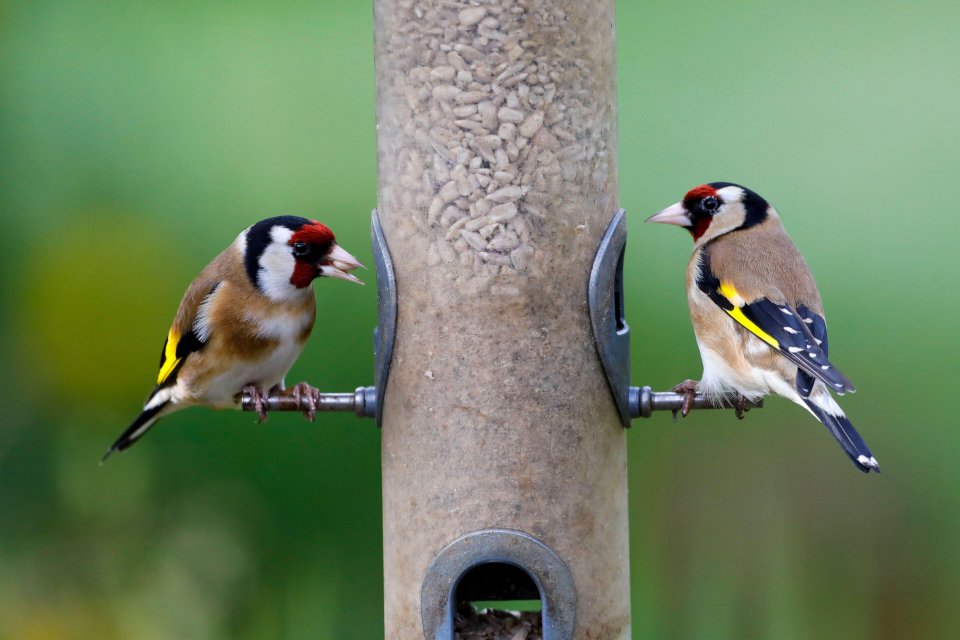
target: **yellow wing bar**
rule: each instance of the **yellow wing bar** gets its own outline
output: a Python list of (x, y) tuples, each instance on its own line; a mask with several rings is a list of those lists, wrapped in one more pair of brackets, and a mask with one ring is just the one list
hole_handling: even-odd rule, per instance
[(164, 347), (163, 358), (158, 375), (157, 384), (163, 384), (179, 363), (181, 359), (177, 357), (176, 352), (180, 339), (180, 335), (175, 329), (171, 328), (168, 334), (167, 340)]
[(776, 349), (780, 349), (780, 343), (772, 336), (763, 330), (755, 323), (744, 315), (742, 311), (745, 301), (733, 285), (727, 282), (722, 282), (719, 288), (719, 293), (733, 305), (733, 309), (724, 309), (730, 316), (752, 333)]

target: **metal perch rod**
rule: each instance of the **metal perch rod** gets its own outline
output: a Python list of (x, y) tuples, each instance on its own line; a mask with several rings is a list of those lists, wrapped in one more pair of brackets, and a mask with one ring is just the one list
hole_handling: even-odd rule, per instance
[[(653, 411), (680, 411), (684, 399), (684, 395), (673, 392), (653, 392), (649, 386), (629, 388), (629, 406), (631, 418), (644, 417), (650, 417)], [(736, 409), (735, 405), (727, 398), (718, 403), (714, 398), (709, 398), (701, 394), (697, 394), (693, 402), (692, 409)], [(745, 408), (762, 408), (764, 402), (761, 400), (755, 403), (748, 403)]]
[[(359, 387), (352, 393), (319, 393), (316, 397), (317, 401), (316, 412), (353, 412), (359, 417), (374, 417), (376, 409), (376, 392), (374, 387)], [(292, 395), (271, 395), (266, 400), (266, 408), (268, 412), (279, 411), (304, 412), (308, 407), (306, 397), (298, 398)], [(241, 407), (243, 411), (256, 411), (254, 398), (248, 394), (243, 394), (241, 398)]]
[[(376, 412), (376, 387), (359, 387), (352, 393), (318, 393), (316, 412), (352, 412), (361, 417), (374, 417)], [(632, 418), (643, 417), (650, 417), (654, 411), (676, 411), (680, 409), (684, 396), (674, 392), (653, 392), (649, 386), (642, 387), (630, 387), (630, 413)], [(282, 411), (301, 412), (307, 409), (305, 398), (299, 399), (292, 395), (273, 395), (266, 398), (266, 411)], [(736, 407), (727, 399), (717, 404), (713, 399), (697, 394), (693, 403), (693, 409), (731, 409)], [(244, 411), (256, 411), (253, 397), (245, 393), (241, 399), (241, 406)], [(748, 404), (748, 408), (760, 408), (764, 404), (760, 401)]]

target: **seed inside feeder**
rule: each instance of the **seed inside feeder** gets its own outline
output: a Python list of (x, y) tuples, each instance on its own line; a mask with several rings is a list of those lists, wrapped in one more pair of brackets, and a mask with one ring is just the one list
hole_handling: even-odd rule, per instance
[[(551, 225), (551, 207), (560, 202), (567, 211), (595, 207), (598, 200), (609, 200), (612, 211), (616, 176), (611, 174), (610, 133), (614, 127), (613, 90), (602, 71), (606, 24), (588, 25), (590, 12), (574, 0), (494, 0), (473, 3), (414, 0), (382, 4), (382, 13), (395, 35), (384, 44), (388, 50), (378, 57), (378, 89), (384, 102), (400, 107), (384, 110), (380, 133), (395, 140), (381, 151), (380, 165), (397, 167), (402, 179), (381, 185), (379, 200), (381, 215), (400, 227), (403, 238), (422, 238), (432, 266), (457, 263), (457, 279), (494, 275), (501, 279), (541, 273), (542, 252), (556, 243), (545, 235), (558, 232)], [(462, 215), (444, 214), (445, 206), (453, 204)], [(450, 261), (450, 251), (467, 256)]]

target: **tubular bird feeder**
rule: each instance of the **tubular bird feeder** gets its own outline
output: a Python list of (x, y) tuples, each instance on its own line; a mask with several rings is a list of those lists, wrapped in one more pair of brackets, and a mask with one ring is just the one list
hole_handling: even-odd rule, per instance
[(617, 210), (613, 0), (492, 0), (481, 4), (432, 1), (375, 0), (379, 217), (394, 265), (398, 301), (394, 351), (382, 406), (385, 623), (387, 638), (452, 638), (453, 605), (466, 581), (486, 566), (487, 577), (472, 598), (500, 600), (518, 574), (536, 587), (547, 638), (628, 638), (629, 616), (626, 444), (622, 422), (595, 345), (587, 297), (588, 278), (599, 243)]

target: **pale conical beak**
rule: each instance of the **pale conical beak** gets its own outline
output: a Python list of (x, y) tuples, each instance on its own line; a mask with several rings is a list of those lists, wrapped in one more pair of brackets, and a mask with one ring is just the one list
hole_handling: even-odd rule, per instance
[(318, 267), (321, 276), (343, 279), (360, 284), (364, 284), (360, 279), (349, 273), (349, 271), (361, 267), (366, 268), (355, 257), (338, 245), (334, 244)]
[(682, 202), (678, 202), (663, 210), (647, 219), (646, 222), (671, 224), (683, 227), (690, 227), (694, 225), (690, 215), (684, 207)]

